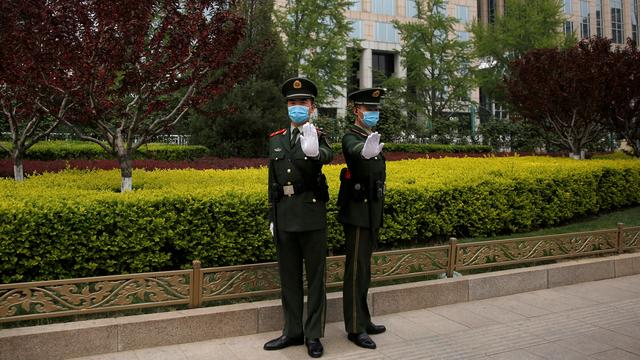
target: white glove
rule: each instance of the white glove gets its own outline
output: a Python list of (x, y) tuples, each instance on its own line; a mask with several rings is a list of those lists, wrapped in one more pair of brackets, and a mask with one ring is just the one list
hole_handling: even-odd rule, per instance
[(274, 236), (274, 226), (273, 222), (270, 222), (269, 230), (270, 230), (272, 236)]
[(361, 154), (363, 158), (368, 159), (378, 155), (383, 149), (384, 143), (379, 143), (380, 139), (380, 133), (374, 132), (368, 136), (362, 149)]
[(302, 132), (300, 136), (300, 141), (301, 147), (304, 153), (309, 157), (317, 157), (319, 154), (319, 146), (318, 137), (316, 129), (314, 125), (310, 123), (307, 123), (302, 126)]

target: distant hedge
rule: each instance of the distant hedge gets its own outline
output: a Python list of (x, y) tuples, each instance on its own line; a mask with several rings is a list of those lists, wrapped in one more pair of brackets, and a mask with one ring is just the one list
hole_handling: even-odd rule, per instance
[[(43, 141), (33, 145), (25, 154), (25, 159), (36, 160), (84, 159), (111, 159), (113, 157), (97, 144), (83, 141)], [(158, 143), (151, 143), (141, 146), (135, 155), (134, 159), (176, 160), (191, 160), (200, 158), (204, 156), (208, 153), (208, 149), (204, 146), (186, 145), (178, 145)], [(5, 152), (0, 152), (0, 157), (9, 157), (9, 154)], [(10, 143), (5, 142), (1, 143), (7, 148), (11, 147)]]
[[(386, 152), (399, 152), (422, 153), (489, 153), (493, 150), (491, 146), (479, 145), (454, 145), (432, 144), (421, 144), (399, 143), (385, 143), (383, 151)], [(341, 143), (334, 143), (332, 146), (333, 150), (337, 153), (341, 153)]]
[[(200, 259), (205, 267), (270, 261), (275, 259), (275, 250), (268, 230), (267, 169), (262, 168), (235, 170), (180, 170), (134, 171), (134, 192), (117, 194), (120, 184), (119, 171), (70, 171), (33, 176), (22, 183), (7, 179), (0, 181), (0, 279), (2, 283), (188, 268), (193, 259)], [(578, 216), (640, 203), (640, 160), (572, 160), (564, 158), (532, 157), (489, 158), (455, 158), (407, 160), (388, 163), (387, 200), (379, 247), (390, 248), (399, 245), (425, 245), (452, 236), (482, 236), (525, 231), (558, 224)], [(335, 253), (342, 253), (344, 242), (342, 228), (336, 219), (336, 200), (341, 164), (324, 167), (330, 187), (328, 246)]]

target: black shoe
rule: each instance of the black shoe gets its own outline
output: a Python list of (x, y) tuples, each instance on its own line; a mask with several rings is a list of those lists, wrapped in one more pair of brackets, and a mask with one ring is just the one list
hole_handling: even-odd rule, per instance
[(372, 335), (384, 333), (386, 331), (386, 327), (383, 325), (376, 325), (372, 323), (368, 325), (366, 329), (366, 333)]
[(318, 338), (314, 338), (316, 339), (306, 339), (305, 341), (308, 351), (309, 356), (314, 358), (318, 358), (322, 356), (323, 354), (323, 348), (322, 344)]
[(294, 338), (286, 336), (287, 335), (283, 335), (275, 339), (269, 341), (263, 346), (264, 350), (277, 350), (296, 345), (301, 345), (304, 343), (304, 339), (301, 337)]
[(348, 339), (357, 345), (364, 348), (371, 349), (376, 349), (376, 345), (374, 341), (369, 337), (367, 333), (363, 332), (364, 333), (349, 333), (348, 335)]

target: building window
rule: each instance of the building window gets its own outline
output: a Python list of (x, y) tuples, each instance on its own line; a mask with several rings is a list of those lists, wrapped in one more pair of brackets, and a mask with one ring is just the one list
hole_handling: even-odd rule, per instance
[(589, 38), (590, 36), (590, 20), (589, 1), (587, 0), (582, 0), (580, 1), (581, 13), (581, 37), (584, 38)]
[(633, 6), (631, 28), (632, 26), (632, 39), (636, 45), (637, 43), (638, 45), (638, 0), (633, 0), (632, 2)]
[(469, 41), (470, 39), (470, 33), (466, 31), (458, 31), (457, 34), (458, 39), (461, 41)]
[(417, 15), (417, 13), (416, 0), (406, 0), (405, 15), (407, 17), (416, 17)]
[(596, 32), (597, 36), (601, 37), (603, 36), (602, 15), (602, 0), (596, 0)]
[(496, 5), (496, 0), (489, 0), (488, 2), (489, 22), (490, 23), (494, 23), (497, 12)]
[(362, 11), (362, 1), (360, 0), (352, 0), (352, 4), (349, 6), (349, 10), (352, 11)]
[(350, 34), (349, 33), (350, 38), (355, 39), (363, 39), (363, 24), (361, 20), (352, 20), (351, 23), (352, 28)]
[(395, 16), (396, 14), (396, 1), (394, 0), (373, 0), (372, 5), (372, 12), (374, 13)]
[(564, 26), (564, 32), (565, 34), (569, 34), (573, 33), (573, 23), (574, 22), (566, 20)]
[(394, 26), (390, 23), (386, 23), (376, 22), (375, 25), (375, 41), (394, 43), (398, 43), (398, 35), (397, 31)]
[(623, 21), (623, 15), (622, 0), (611, 0), (611, 12), (612, 34), (612, 41), (615, 43), (621, 44), (624, 42)]
[(381, 86), (384, 81), (388, 78), (393, 76), (395, 68), (395, 54), (384, 53), (380, 53), (372, 52), (373, 87)]
[(460, 23), (465, 24), (469, 23), (471, 19), (470, 18), (470, 7), (468, 6), (456, 5), (456, 16)]
[(564, 13), (568, 15), (570, 15), (573, 13), (572, 8), (572, 0), (564, 0)]
[(444, 0), (441, 5), (438, 6), (434, 8), (434, 11), (439, 14), (446, 16), (448, 15), (447, 12), (448, 0)]

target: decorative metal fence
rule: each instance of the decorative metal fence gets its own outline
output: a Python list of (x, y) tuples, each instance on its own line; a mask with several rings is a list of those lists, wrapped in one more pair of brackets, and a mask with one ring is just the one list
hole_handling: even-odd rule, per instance
[[(277, 262), (268, 263), (210, 268), (201, 268), (199, 260), (194, 260), (192, 270), (185, 270), (36, 282), (0, 285), (0, 323), (65, 316), (165, 306), (186, 305), (193, 308), (202, 306), (203, 302), (277, 294), (280, 290)], [(627, 228), (620, 224), (617, 229), (584, 232), (546, 236), (466, 243), (459, 243), (453, 237), (448, 245), (401, 250), (375, 252), (372, 257), (371, 269), (373, 282), (401, 279), (441, 274), (452, 276), (453, 272), (528, 263), (532, 262), (621, 253), (640, 249), (640, 226)], [(327, 287), (334, 288), (342, 285), (344, 271), (344, 256), (327, 257)]]

